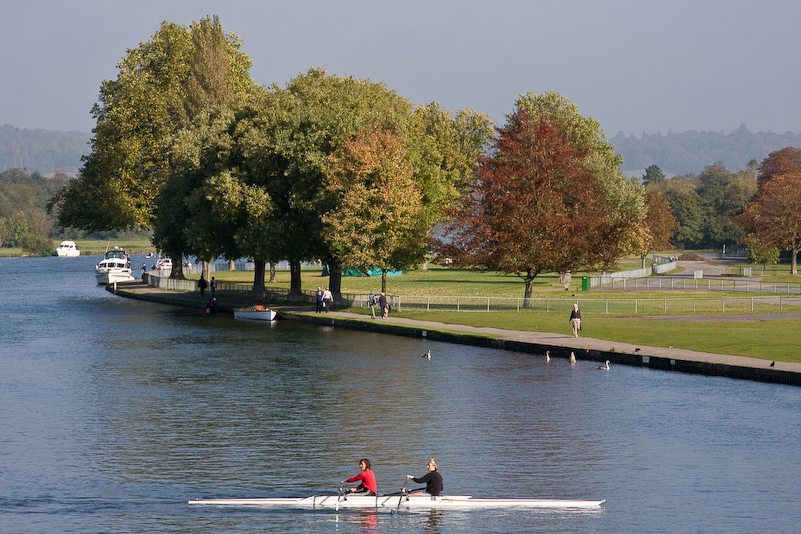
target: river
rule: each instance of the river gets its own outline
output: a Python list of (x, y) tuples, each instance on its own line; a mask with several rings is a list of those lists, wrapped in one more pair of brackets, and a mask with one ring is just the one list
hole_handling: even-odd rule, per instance
[[(207, 316), (198, 309), (174, 308), (116, 297), (95, 284), (93, 265), (100, 257), (62, 258), (0, 258), (0, 531), (9, 533), (106, 532), (233, 533), (237, 532), (456, 533), (799, 532), (801, 471), (801, 390), (796, 387), (615, 366), (606, 373), (591, 362), (546, 361), (538, 356), (278, 321), (273, 326), (238, 322), (227, 316)], [(605, 505), (595, 511), (519, 510), (413, 512), (232, 509), (187, 505), (188, 499), (227, 497), (288, 497), (335, 492), (340, 480), (355, 475), (362, 456), (371, 459), (381, 492), (398, 491), (407, 472), (421, 477), (431, 456), (439, 462), (446, 493), (487, 497), (606, 499)], [(433, 352), (430, 361), (419, 357), (427, 348)]]

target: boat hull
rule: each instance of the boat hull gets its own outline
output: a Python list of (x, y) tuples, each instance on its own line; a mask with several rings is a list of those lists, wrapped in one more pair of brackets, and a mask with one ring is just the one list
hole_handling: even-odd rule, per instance
[(101, 272), (97, 269), (96, 276), (97, 284), (112, 284), (116, 282), (122, 282), (136, 280), (131, 274), (130, 271), (119, 271)]
[(442, 496), (438, 497), (422, 496), (351, 496), (341, 497), (333, 494), (332, 496), (314, 496), (302, 498), (271, 498), (190, 500), (188, 504), (199, 505), (312, 508), (351, 508), (424, 509), (524, 508), (597, 508), (605, 501), (601, 500), (563, 500), (541, 499), (481, 499), (468, 496)]
[(277, 316), (277, 311), (269, 308), (260, 310), (255, 310), (251, 308), (238, 308), (234, 310), (234, 318), (239, 320), (258, 321), (267, 322), (276, 320)]

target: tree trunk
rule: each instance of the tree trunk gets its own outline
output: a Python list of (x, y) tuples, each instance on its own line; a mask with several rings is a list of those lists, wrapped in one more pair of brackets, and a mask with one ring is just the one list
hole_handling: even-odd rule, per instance
[(182, 268), (182, 261), (183, 255), (181, 251), (172, 250), (174, 251), (166, 251), (168, 256), (172, 259), (173, 265), (169, 278), (182, 280), (185, 279)]
[(386, 295), (387, 289), (387, 271), (386, 269), (382, 269), (382, 287), (381, 291), (385, 293)]
[(210, 279), (210, 265), (208, 261), (202, 260), (202, 275), (208, 282)]
[(255, 296), (260, 296), (264, 294), (265, 286), (264, 282), (265, 268), (266, 263), (264, 260), (256, 259), (254, 257), (254, 271), (253, 294)]
[(331, 292), (335, 302), (339, 302), (341, 299), (342, 266), (342, 262), (337, 258), (333, 258), (328, 261), (329, 279), (328, 287)]
[(275, 283), (276, 281), (276, 267), (274, 262), (270, 262), (270, 269), (269, 271), (270, 275), (269, 282), (271, 283)]
[(302, 296), (301, 264), (299, 260), (290, 260), (290, 296)]
[(235, 271), (236, 269), (234, 260), (229, 260), (229, 270), (231, 271)]
[(800, 250), (793, 249), (795, 250), (791, 250), (791, 274), (793, 275), (797, 275), (797, 255), (799, 251)]
[(641, 256), (642, 263), (640, 267), (644, 269), (646, 266), (646, 261), (647, 253), (643, 254)]
[(529, 277), (524, 278), (525, 285), (523, 309), (531, 309), (532, 305), (531, 299), (533, 291), (533, 284), (534, 278)]

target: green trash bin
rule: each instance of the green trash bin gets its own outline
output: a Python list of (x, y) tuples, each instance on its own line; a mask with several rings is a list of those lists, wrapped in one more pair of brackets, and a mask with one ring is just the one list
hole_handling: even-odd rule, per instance
[(582, 290), (587, 291), (591, 290), (590, 289), (590, 278), (587, 276), (583, 276), (582, 279)]

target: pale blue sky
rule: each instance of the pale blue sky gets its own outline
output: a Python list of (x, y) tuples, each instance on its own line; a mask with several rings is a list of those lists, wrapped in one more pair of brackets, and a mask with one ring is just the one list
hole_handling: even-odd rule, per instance
[(164, 20), (186, 25), (208, 14), (218, 14), (224, 28), (241, 36), (253, 64), (251, 73), (256, 83), (281, 85), (313, 65), (339, 75), (350, 75), (383, 83), (416, 105), (437, 101), (448, 109), (472, 108), (502, 122), (520, 93), (555, 90), (578, 105), (581, 113), (598, 119), (608, 135), (706, 130), (730, 132), (745, 123), (750, 131), (801, 132), (801, 3), (797, 0), (541, 0), (290, 1), (252, 0), (0, 0), (3, 28), (0, 32), (0, 122), (21, 128), (90, 131), (94, 124), (90, 112), (102, 81), (116, 77), (116, 65), (129, 49), (150, 38)]

